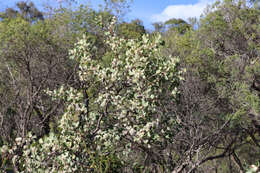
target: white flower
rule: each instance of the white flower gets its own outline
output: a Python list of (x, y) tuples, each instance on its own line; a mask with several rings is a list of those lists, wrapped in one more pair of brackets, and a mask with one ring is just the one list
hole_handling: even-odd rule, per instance
[(18, 157), (16, 154), (12, 159), (12, 163), (15, 165), (16, 165), (16, 161)]
[(1, 149), (1, 153), (6, 153), (8, 150), (8, 146), (4, 145)]
[(256, 172), (258, 169), (259, 168), (255, 165), (251, 165), (250, 168), (252, 171)]
[(132, 135), (133, 136), (134, 135), (136, 131), (132, 128), (131, 128), (129, 132), (131, 136)]
[(16, 143), (19, 143), (23, 140), (21, 139), (23, 138), (19, 137), (15, 139)]

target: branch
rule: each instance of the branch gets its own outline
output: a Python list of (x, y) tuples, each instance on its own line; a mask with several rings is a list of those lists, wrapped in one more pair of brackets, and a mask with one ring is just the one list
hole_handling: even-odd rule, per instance
[(253, 141), (256, 146), (260, 148), (260, 144), (259, 146), (258, 142), (253, 133), (248, 130), (249, 129), (243, 128), (249, 135)]
[(101, 115), (98, 120), (96, 128), (91, 135), (92, 137), (97, 133), (100, 128), (101, 121), (103, 117), (108, 115), (108, 102), (106, 103), (105, 112), (102, 112)]
[(171, 172), (174, 173), (179, 173), (183, 171), (184, 168), (185, 170), (185, 168), (188, 164), (188, 162), (184, 162), (182, 165), (177, 168), (178, 169)]
[(232, 160), (239, 169), (240, 171), (240, 173), (244, 173), (245, 172), (241, 162), (239, 158), (236, 154), (234, 150), (231, 156), (231, 158)]
[(225, 157), (232, 154), (233, 153), (228, 153), (231, 149), (232, 146), (236, 140), (233, 140), (225, 149), (221, 154), (213, 156), (210, 156), (204, 159), (199, 162), (198, 162), (195, 164), (193, 164), (192, 168), (187, 172), (190, 173), (193, 171), (199, 166), (208, 161), (209, 161)]

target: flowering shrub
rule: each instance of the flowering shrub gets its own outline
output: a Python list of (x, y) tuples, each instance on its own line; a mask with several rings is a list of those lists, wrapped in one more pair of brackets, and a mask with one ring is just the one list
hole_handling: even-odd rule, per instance
[[(23, 152), (20, 156), (16, 155), (14, 161), (20, 165), (25, 172), (86, 172), (93, 168), (93, 155), (108, 156), (112, 150), (120, 160), (120, 164), (125, 164), (134, 152), (140, 152), (150, 155), (155, 147), (164, 149), (166, 144), (171, 141), (174, 135), (171, 132), (171, 128), (177, 124), (176, 119), (168, 105), (176, 100), (178, 92), (177, 88), (180, 81), (182, 72), (178, 67), (178, 58), (172, 57), (163, 57), (160, 51), (161, 41), (159, 35), (152, 39), (147, 35), (144, 35), (141, 40), (126, 39), (120, 38), (114, 33), (116, 21), (115, 18), (107, 30), (105, 43), (107, 44), (108, 50), (111, 57), (111, 62), (107, 65), (102, 64), (100, 59), (93, 58), (92, 51), (96, 47), (90, 42), (88, 42), (86, 37), (80, 40), (70, 52), (71, 58), (79, 62), (79, 69), (78, 74), (81, 81), (86, 87), (86, 91), (79, 90), (72, 88), (66, 89), (62, 86), (59, 90), (47, 92), (54, 98), (59, 98), (64, 99), (67, 105), (65, 112), (59, 123), (59, 134), (50, 133), (48, 136), (38, 140), (34, 140), (32, 136), (20, 143), (23, 148)], [(93, 97), (89, 98), (91, 102), (89, 106), (84, 103), (84, 97), (91, 89), (95, 89), (95, 93)]]

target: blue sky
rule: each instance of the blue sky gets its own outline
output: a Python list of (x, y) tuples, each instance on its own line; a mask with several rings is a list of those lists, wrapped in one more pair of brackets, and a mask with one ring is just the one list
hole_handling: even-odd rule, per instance
[(133, 18), (137, 18), (141, 19), (146, 27), (151, 28), (151, 24), (155, 22), (164, 22), (169, 19), (174, 18), (181, 18), (186, 20), (190, 17), (199, 17), (203, 12), (203, 11), (207, 5), (208, 4), (213, 4), (211, 3), (215, 0), (135, 0), (132, 5), (131, 10), (131, 12), (125, 17), (127, 17), (131, 19)]
[[(215, 0), (134, 0), (131, 6), (130, 11), (125, 17), (126, 20), (129, 21), (137, 18), (142, 20), (146, 28), (152, 29), (152, 22), (163, 22), (171, 18), (181, 18), (186, 20), (190, 17), (199, 17), (203, 12), (207, 4), (211, 4)], [(8, 7), (13, 7), (18, 0), (0, 0), (0, 11)], [(59, 0), (32, 0), (39, 8), (43, 3), (47, 3), (53, 5)], [(101, 0), (81, 0), (81, 2), (88, 2), (90, 1), (94, 8), (97, 8), (97, 5), (103, 1)]]

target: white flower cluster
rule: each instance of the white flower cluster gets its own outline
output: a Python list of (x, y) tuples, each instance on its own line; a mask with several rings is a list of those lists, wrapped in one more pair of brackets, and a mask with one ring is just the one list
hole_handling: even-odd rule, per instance
[[(72, 88), (68, 89), (61, 88), (55, 91), (49, 91), (47, 92), (55, 98), (62, 98), (66, 101), (67, 105), (65, 112), (61, 119), (59, 124), (60, 134), (52, 134), (31, 145), (26, 145), (22, 161), (26, 168), (26, 172), (40, 172), (44, 170), (48, 172), (85, 172), (88, 168), (90, 149), (88, 145), (89, 136), (94, 135), (91, 142), (97, 146), (96, 148), (101, 153), (112, 146), (121, 146), (122, 153), (127, 153), (123, 146), (131, 146), (134, 142), (149, 148), (155, 142), (159, 142), (166, 139), (166, 133), (173, 124), (172, 121), (166, 121), (168, 114), (163, 113), (162, 108), (165, 102), (174, 100), (178, 91), (178, 83), (181, 79), (181, 72), (177, 67), (179, 59), (175, 57), (162, 57), (160, 51), (160, 34), (153, 39), (148, 35), (144, 35), (141, 40), (128, 40), (120, 38), (113, 32), (116, 21), (114, 18), (106, 34), (107, 38), (105, 42), (110, 49), (112, 60), (109, 66), (105, 66), (101, 64), (101, 60), (93, 59), (92, 50), (94, 45), (88, 43), (85, 37), (76, 44), (74, 49), (70, 51), (71, 58), (79, 61), (79, 77), (81, 81), (91, 85), (88, 87), (97, 89), (97, 97), (92, 98), (95, 109), (88, 110), (88, 115), (83, 103), (83, 96), (81, 91)], [(82, 127), (79, 127), (80, 119), (84, 122)], [(81, 116), (81, 118), (75, 120), (75, 116)]]
[[(158, 108), (162, 101), (164, 93), (171, 94), (173, 99), (178, 92), (177, 88), (177, 84), (181, 77), (182, 71), (177, 70), (177, 66), (179, 61), (177, 57), (162, 57), (160, 51), (160, 35), (152, 39), (148, 35), (144, 35), (141, 40), (136, 40), (130, 39), (128, 40), (117, 37), (112, 31), (115, 23), (114, 19), (107, 33), (106, 31), (107, 38), (106, 43), (111, 49), (113, 58), (110, 66), (103, 66), (98, 63), (97, 60), (92, 58), (91, 51), (92, 46), (88, 43), (84, 39), (77, 43), (76, 48), (71, 52), (76, 59), (79, 59), (80, 65), (80, 79), (89, 83), (98, 83), (100, 88), (98, 95), (94, 102), (99, 108), (95, 115), (102, 116), (100, 113), (111, 109), (104, 119), (108, 120), (111, 119), (116, 123), (112, 130), (108, 128), (100, 128), (98, 135), (98, 139), (107, 142), (110, 140), (110, 145), (114, 144), (114, 139), (107, 136), (115, 136), (126, 137), (141, 144), (145, 143), (152, 140), (159, 139), (158, 134), (154, 134), (158, 130), (160, 122), (161, 113)], [(89, 77), (90, 75), (95, 77), (94, 81)], [(161, 133), (160, 136), (162, 137), (165, 135)], [(110, 121), (104, 122), (104, 125)], [(116, 134), (108, 134), (112, 132)], [(167, 128), (167, 125), (162, 126)]]

